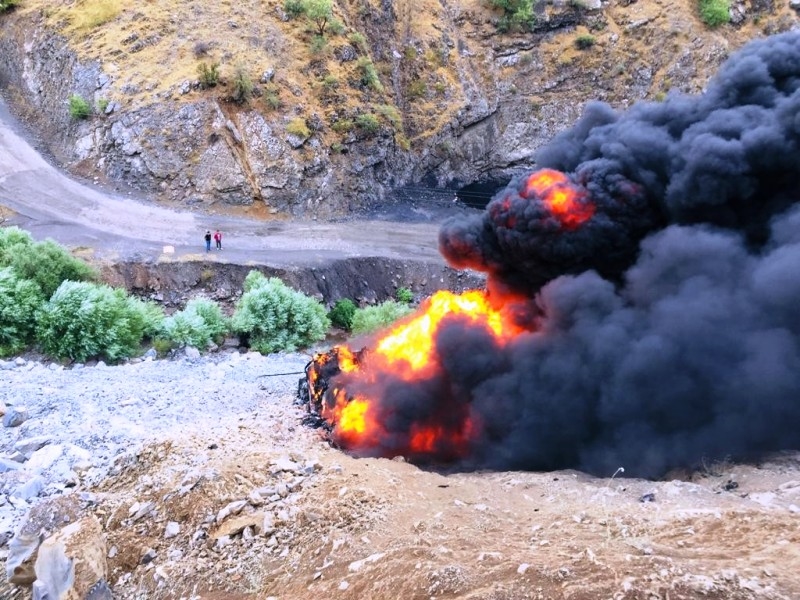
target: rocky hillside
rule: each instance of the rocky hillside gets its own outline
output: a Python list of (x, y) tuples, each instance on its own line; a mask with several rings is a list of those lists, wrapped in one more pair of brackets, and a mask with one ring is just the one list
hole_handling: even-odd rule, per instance
[[(600, 99), (622, 108), (640, 99), (658, 100), (671, 91), (697, 93), (728, 54), (749, 39), (796, 27), (799, 20), (790, 0), (740, 0), (732, 3), (730, 23), (712, 30), (700, 20), (696, 0), (547, 0), (534, 1), (535, 30), (499, 32), (502, 13), (485, 0), (334, 0), (332, 19), (321, 26), (302, 15), (292, 17), (292, 1), (270, 0), (207, 3), (173, 0), (129, 4), (116, 0), (23, 0), (18, 8), (0, 15), (0, 92), (12, 100), (41, 136), (56, 159), (78, 172), (134, 186), (162, 202), (196, 210), (235, 210), (255, 215), (281, 213), (329, 218), (372, 205), (398, 189), (414, 195), (434, 187), (456, 189), (481, 181), (499, 182), (532, 165), (533, 151), (574, 120), (587, 100)], [(70, 115), (69, 100), (78, 97), (87, 102), (92, 114), (82, 120)]]

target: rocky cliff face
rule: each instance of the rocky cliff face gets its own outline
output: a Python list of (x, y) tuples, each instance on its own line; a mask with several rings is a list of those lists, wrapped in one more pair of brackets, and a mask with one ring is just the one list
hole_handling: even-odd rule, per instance
[[(499, 181), (532, 167), (534, 151), (575, 119), (586, 101), (599, 99), (622, 109), (640, 99), (657, 100), (668, 92), (699, 92), (722, 59), (747, 39), (798, 26), (798, 16), (787, 0), (754, 0), (732, 4), (732, 24), (711, 31), (697, 19), (695, 1), (535, 1), (536, 31), (498, 33), (498, 14), (477, 0), (405, 0), (377, 3), (366, 0), (334, 3), (340, 33), (316, 39), (303, 19), (289, 19), (281, 4), (242, 0), (235, 8), (209, 7), (173, 0), (168, 7), (122, 9), (101, 24), (77, 25), (76, 6), (53, 7), (41, 0), (28, 0), (22, 8), (0, 16), (0, 88), (36, 128), (57, 160), (83, 173), (126, 183), (165, 203), (218, 210), (242, 205), (254, 210), (330, 218), (368, 207), (400, 188), (457, 188), (489, 179)], [(96, 113), (87, 120), (71, 119), (66, 102), (76, 94), (93, 104)], [(220, 84), (204, 90), (196, 70), (198, 66), (220, 64)], [(241, 74), (253, 82), (253, 97), (245, 103), (232, 101)]]

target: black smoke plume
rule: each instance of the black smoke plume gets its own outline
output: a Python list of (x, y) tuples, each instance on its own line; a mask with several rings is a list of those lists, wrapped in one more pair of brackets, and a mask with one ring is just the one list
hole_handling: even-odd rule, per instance
[(538, 332), (521, 335), (503, 349), (457, 320), (440, 330), (435, 346), (444, 370), (430, 391), (398, 388), (387, 400), (398, 423), (415, 411), (468, 410), (481, 422), (481, 433), (471, 449), (468, 467), (545, 470), (572, 467), (607, 476), (622, 465), (629, 475), (660, 476), (673, 467), (695, 467), (703, 461), (756, 458), (774, 450), (800, 449), (800, 69), (800, 33), (792, 32), (754, 42), (731, 57), (699, 97), (671, 95), (662, 103), (641, 102), (622, 114), (599, 102), (588, 106), (583, 117), (538, 154), (537, 165), (564, 171), (575, 185), (586, 190), (596, 212), (577, 228), (564, 228), (536, 198), (525, 198), (526, 177), (498, 193), (481, 216), (448, 222), (439, 233), (442, 253), (452, 265), (486, 271), (491, 294), (526, 296), (538, 319)]

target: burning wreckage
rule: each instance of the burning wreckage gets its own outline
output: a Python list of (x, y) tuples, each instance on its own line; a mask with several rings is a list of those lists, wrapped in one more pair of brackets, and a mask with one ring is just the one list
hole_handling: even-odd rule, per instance
[(576, 468), (606, 476), (622, 465), (631, 476), (657, 477), (670, 469), (721, 458), (752, 459), (769, 452), (800, 448), (800, 147), (800, 33), (792, 32), (753, 42), (732, 56), (700, 96), (671, 95), (662, 103), (643, 102), (620, 114), (601, 102), (588, 105), (582, 118), (537, 154), (538, 171), (516, 180), (495, 196), (481, 215), (451, 220), (440, 229), (440, 250), (451, 266), (486, 272), (487, 288), (456, 295), (441, 291), (424, 302), (418, 312), (367, 342), (359, 352), (342, 345), (313, 358), (300, 392), (335, 444), (357, 455), (402, 456), (419, 463), (450, 463), (458, 468), (537, 469)]

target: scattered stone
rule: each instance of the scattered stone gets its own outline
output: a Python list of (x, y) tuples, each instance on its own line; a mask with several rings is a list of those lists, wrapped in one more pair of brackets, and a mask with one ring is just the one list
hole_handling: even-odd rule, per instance
[(146, 565), (152, 562), (157, 558), (157, 551), (151, 548), (148, 548), (145, 552), (140, 560), (141, 565)]
[(233, 542), (230, 536), (223, 536), (218, 538), (215, 543), (213, 547), (216, 551), (224, 548), (232, 544)]
[(64, 453), (64, 447), (59, 444), (51, 444), (43, 447), (33, 452), (25, 465), (26, 470), (33, 472), (43, 472), (51, 467), (61, 458)]
[(348, 569), (351, 572), (357, 572), (361, 570), (365, 564), (374, 563), (382, 559), (385, 555), (385, 553), (375, 553), (362, 560), (355, 561), (349, 564)]
[(225, 520), (228, 516), (233, 515), (239, 514), (248, 503), (246, 500), (238, 500), (230, 503), (218, 512), (216, 518), (216, 522), (220, 523)]
[(221, 537), (231, 537), (242, 532), (245, 528), (250, 527), (254, 528), (263, 526), (264, 520), (264, 514), (260, 513), (252, 513), (254, 514), (241, 515), (228, 519), (218, 527), (212, 535), (213, 538), (217, 539)]
[(23, 423), (28, 420), (29, 416), (26, 406), (10, 406), (7, 410), (3, 417), (3, 423), (4, 427), (12, 428), (20, 426)]
[(264, 500), (258, 490), (252, 490), (248, 496), (247, 501), (254, 507), (259, 507), (264, 504)]
[(33, 453), (52, 442), (52, 438), (49, 436), (35, 436), (37, 437), (25, 438), (17, 441), (14, 445), (14, 449), (24, 455), (26, 459), (29, 459)]
[(288, 458), (284, 457), (273, 461), (271, 470), (271, 474), (275, 475), (283, 471), (294, 472), (298, 470), (298, 464)]
[(13, 460), (11, 457), (7, 458), (0, 457), (0, 473), (4, 473), (10, 471), (15, 471), (21, 469), (21, 464), (17, 461)]
[(26, 482), (18, 486), (14, 489), (13, 496), (20, 498), (28, 502), (37, 497), (41, 493), (45, 486), (45, 480), (40, 476), (34, 476)]
[(264, 514), (263, 519), (261, 525), (261, 534), (265, 537), (270, 537), (276, 530), (273, 513), (268, 512)]
[(645, 503), (650, 502), (655, 502), (655, 494), (653, 493), (645, 493), (639, 498), (639, 502)]
[(488, 561), (486, 560), (498, 561), (498, 562), (502, 560), (502, 554), (499, 552), (481, 552), (478, 557), (478, 561), (481, 562)]
[(151, 501), (142, 503), (136, 502), (129, 508), (129, 516), (134, 523), (139, 520), (151, 512), (155, 507), (155, 503)]
[(260, 83), (265, 84), (269, 83), (273, 79), (274, 75), (274, 69), (269, 68), (265, 70), (262, 74), (259, 80)]
[(180, 532), (180, 524), (174, 521), (169, 521), (166, 526), (164, 535), (165, 539), (170, 539), (176, 537)]

